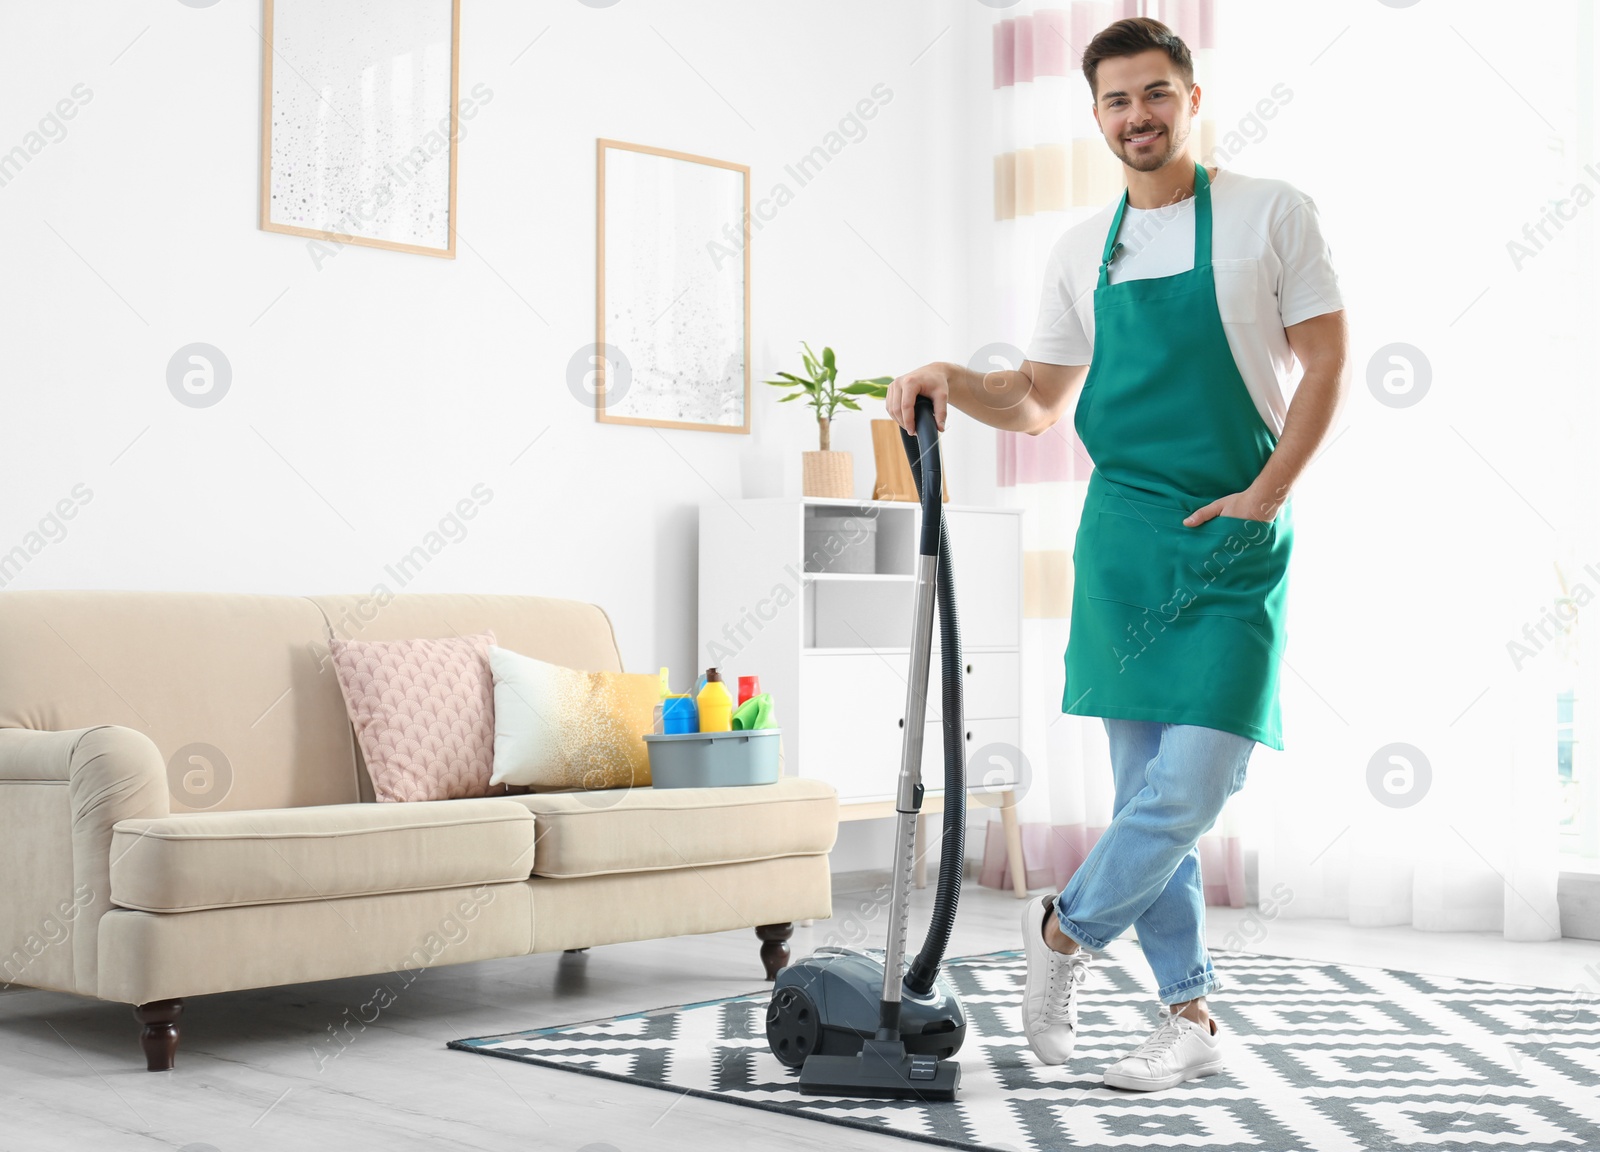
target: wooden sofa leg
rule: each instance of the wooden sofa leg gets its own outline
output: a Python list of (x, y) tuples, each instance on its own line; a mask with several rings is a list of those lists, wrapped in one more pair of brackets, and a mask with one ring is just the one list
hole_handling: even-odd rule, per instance
[(154, 1072), (171, 1070), (174, 1066), (179, 1040), (179, 1020), (183, 1007), (182, 998), (150, 1002), (133, 1008), (134, 1017), (142, 1025), (141, 1044), (147, 1060), (147, 1070)]
[(793, 934), (794, 926), (792, 922), (756, 926), (756, 935), (763, 941), (760, 954), (766, 973), (766, 979), (770, 981), (775, 980), (777, 973), (791, 961), (791, 951), (787, 942)]

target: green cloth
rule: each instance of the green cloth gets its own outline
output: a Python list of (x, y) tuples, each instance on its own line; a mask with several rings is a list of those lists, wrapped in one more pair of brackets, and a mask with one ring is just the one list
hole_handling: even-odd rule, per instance
[(775, 727), (771, 694), (764, 693), (750, 697), (733, 712), (732, 723), (732, 730), (755, 730)]

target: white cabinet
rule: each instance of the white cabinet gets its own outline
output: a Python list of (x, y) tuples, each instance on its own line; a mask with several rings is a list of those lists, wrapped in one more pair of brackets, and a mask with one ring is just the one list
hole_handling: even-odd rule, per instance
[[(905, 502), (777, 498), (707, 502), (700, 507), (699, 550), (698, 666), (694, 675), (715, 664), (731, 686), (739, 675), (757, 674), (773, 701), (782, 738), (785, 774), (822, 778), (835, 787), (843, 804), (892, 800), (899, 771), (912, 621), (919, 507)], [(996, 744), (1014, 748), (1020, 739), (1020, 626), (1022, 606), (1021, 510), (945, 505), (963, 653), (964, 743), (967, 757)], [(833, 563), (807, 542), (806, 522), (818, 515), (871, 522), (872, 560), (869, 572), (812, 571)], [(943, 791), (938, 633), (936, 619), (925, 720), (923, 779), (929, 794)], [(1005, 783), (1004, 756), (985, 755), (983, 766), (968, 762), (968, 790)], [(675, 685), (689, 679), (674, 668)], [(866, 537), (851, 527), (852, 541)]]

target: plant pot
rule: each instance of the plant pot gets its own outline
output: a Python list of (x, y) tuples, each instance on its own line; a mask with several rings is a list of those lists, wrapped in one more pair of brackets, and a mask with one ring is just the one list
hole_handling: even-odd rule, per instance
[(849, 499), (854, 495), (852, 454), (845, 451), (802, 451), (803, 473), (803, 496)]

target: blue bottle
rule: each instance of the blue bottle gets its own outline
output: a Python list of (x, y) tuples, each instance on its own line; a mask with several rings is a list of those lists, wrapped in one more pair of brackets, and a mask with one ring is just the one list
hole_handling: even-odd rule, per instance
[(668, 734), (695, 733), (699, 731), (698, 710), (694, 696), (689, 694), (669, 695), (662, 698), (662, 711), (663, 733)]

